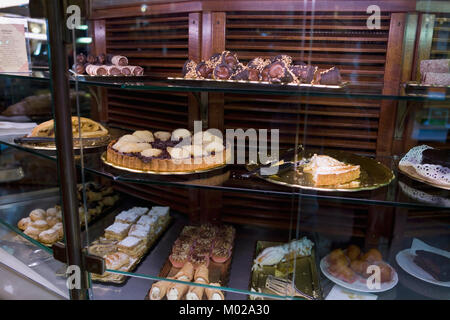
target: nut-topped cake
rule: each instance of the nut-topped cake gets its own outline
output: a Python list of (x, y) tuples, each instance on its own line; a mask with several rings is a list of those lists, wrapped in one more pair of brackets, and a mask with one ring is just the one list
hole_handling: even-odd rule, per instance
[(180, 128), (171, 132), (161, 131), (153, 132), (145, 130), (136, 131), (131, 134), (124, 135), (120, 139), (112, 141), (107, 148), (106, 161), (112, 164), (131, 169), (143, 171), (168, 172), (184, 172), (204, 170), (216, 167), (226, 163), (230, 155), (222, 138), (214, 134), (209, 130), (198, 132), (193, 135), (188, 129)]

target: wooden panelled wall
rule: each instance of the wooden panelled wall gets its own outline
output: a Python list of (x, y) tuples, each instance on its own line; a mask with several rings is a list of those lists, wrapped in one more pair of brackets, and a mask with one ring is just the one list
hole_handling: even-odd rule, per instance
[[(400, 87), (404, 46), (403, 40), (407, 14), (415, 8), (411, 1), (402, 0), (384, 1), (333, 1), (334, 11), (330, 11), (329, 1), (317, 0), (312, 8), (311, 2), (295, 1), (254, 1), (190, 1), (173, 4), (148, 5), (144, 13), (140, 4), (96, 9), (91, 16), (94, 40), (93, 51), (123, 54), (129, 57), (130, 63), (144, 66), (147, 74), (163, 77), (180, 75), (184, 61), (189, 58), (199, 61), (223, 50), (235, 51), (244, 63), (255, 56), (269, 57), (278, 54), (288, 54), (299, 60), (323, 67), (339, 66), (344, 78), (356, 86), (364, 87), (378, 93), (396, 94)], [(292, 146), (296, 140), (308, 146), (348, 150), (372, 156), (391, 154), (397, 102), (388, 100), (260, 95), (209, 94), (208, 127), (227, 128), (279, 128), (282, 147)], [(169, 130), (191, 126), (191, 121), (200, 118), (198, 104), (192, 94), (102, 89), (103, 93), (101, 119), (110, 125), (131, 129)], [(212, 193), (222, 200), (221, 219), (228, 222), (247, 223), (284, 228), (295, 225), (299, 199), (280, 198), (239, 193)], [(375, 222), (369, 220), (376, 208), (321, 202), (319, 211), (314, 200), (302, 201), (301, 227), (315, 231), (323, 225), (331, 233), (364, 237)], [(201, 191), (142, 185), (119, 187), (160, 204), (168, 204), (182, 212), (201, 210)], [(381, 29), (368, 31), (366, 24), (368, 6), (376, 3), (391, 10), (381, 12)], [(382, 232), (389, 234), (391, 226), (387, 221)]]

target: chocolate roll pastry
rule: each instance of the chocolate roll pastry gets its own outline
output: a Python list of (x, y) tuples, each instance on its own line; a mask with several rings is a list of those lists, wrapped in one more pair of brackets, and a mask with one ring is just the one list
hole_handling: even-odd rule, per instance
[(195, 78), (196, 78), (197, 75), (196, 72), (197, 63), (194, 61), (190, 59), (185, 62), (185, 63), (182, 70), (183, 77), (190, 79)]
[(80, 64), (83, 64), (83, 66), (86, 62), (86, 56), (82, 53), (81, 53), (77, 55), (76, 58), (76, 62)]
[(215, 53), (217, 54), (213, 54), (206, 62), (209, 62), (209, 64), (214, 70), (215, 66), (216, 66), (222, 62), (222, 54), (220, 53)]
[(289, 83), (293, 81), (296, 77), (290, 71), (286, 66), (284, 62), (280, 60), (279, 60), (272, 63), (267, 67), (268, 71), (269, 81), (273, 83)]
[(107, 74), (110, 76), (117, 76), (122, 74), (120, 67), (115, 65), (111, 65), (113, 66), (105, 66), (105, 67), (107, 70)]
[(129, 66), (122, 66), (118, 67), (121, 72), (121, 74), (125, 76), (129, 76), (133, 74), (132, 73), (131, 70)]
[(103, 76), (108, 75), (108, 73), (107, 66), (102, 65), (98, 65), (88, 64), (85, 69), (87, 74), (88, 74), (92, 76)]
[(95, 64), (97, 63), (97, 59), (94, 55), (90, 54), (89, 54), (86, 59), (86, 62), (90, 64)]
[(450, 259), (446, 257), (432, 252), (421, 250), (417, 250), (413, 261), (416, 264), (432, 276), (436, 280), (445, 282), (450, 281)]
[(226, 80), (230, 78), (233, 72), (229, 65), (225, 63), (220, 63), (222, 64), (217, 65), (214, 70), (213, 73), (213, 78), (217, 80)]
[(144, 69), (142, 67), (138, 66), (128, 66), (130, 69), (132, 75), (137, 76), (142, 76), (144, 73)]
[(311, 84), (314, 79), (314, 76), (316, 72), (317, 68), (317, 67), (312, 66), (308, 65), (300, 66), (302, 65), (292, 65), (291, 67), (290, 65), (290, 70), (297, 78), (300, 83), (306, 83)]
[(329, 69), (324, 71), (317, 74), (318, 77), (317, 82), (323, 85), (336, 85), (341, 83), (342, 79), (339, 71), (340, 70), (335, 67), (333, 67)]
[(257, 57), (253, 59), (248, 62), (247, 67), (252, 69), (256, 69), (261, 73), (264, 69), (266, 67), (271, 63), (269, 59), (264, 59), (260, 57)]
[(128, 64), (128, 60), (125, 56), (115, 55), (111, 57), (111, 62), (113, 65), (120, 66), (127, 66)]
[(292, 57), (291, 57), (287, 55), (278, 55), (274, 57), (271, 60), (272, 63), (280, 61), (283, 62), (286, 67), (289, 67), (292, 63)]
[(261, 73), (260, 77), (262, 81), (269, 82), (270, 80), (269, 72), (270, 68), (270, 64), (265, 67), (264, 68), (261, 72)]
[(210, 64), (204, 61), (203, 61), (198, 64), (197, 63), (196, 71), (198, 76), (202, 78), (208, 79), (211, 78), (212, 73), (214, 69), (210, 66)]
[(245, 69), (240, 69), (235, 71), (230, 78), (230, 79), (235, 80), (249, 80), (249, 69), (247, 68), (243, 68)]
[(106, 55), (103, 53), (97, 56), (97, 62), (102, 65), (105, 64), (106, 64)]
[(84, 74), (85, 72), (85, 68), (84, 64), (78, 63), (77, 63), (73, 65), (72, 70), (74, 71), (78, 74)]
[(239, 61), (236, 54), (229, 51), (223, 51), (221, 57), (221, 62), (227, 64), (230, 68), (234, 70), (239, 65)]

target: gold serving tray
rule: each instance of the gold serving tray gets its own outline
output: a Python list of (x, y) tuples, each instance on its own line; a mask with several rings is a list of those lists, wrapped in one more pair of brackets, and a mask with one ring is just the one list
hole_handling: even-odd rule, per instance
[[(17, 145), (30, 149), (37, 150), (55, 151), (57, 150), (56, 145), (52, 143), (50, 144), (35, 144), (21, 143)], [(106, 135), (106, 136), (100, 138), (94, 142), (90, 144), (83, 144), (83, 149), (90, 149), (104, 147), (108, 145), (111, 139), (110, 135)], [(73, 140), (74, 144), (73, 150), (79, 150), (81, 149), (79, 143), (77, 143), (78, 138)]]
[(438, 184), (423, 177), (418, 174), (417, 173), (415, 169), (411, 166), (403, 166), (399, 165), (399, 171), (406, 175), (407, 176), (412, 179), (429, 185), (438, 188), (448, 190), (450, 190), (450, 186)]
[(260, 81), (238, 80), (229, 80), (207, 79), (186, 79), (182, 77), (168, 77), (167, 79), (172, 81), (186, 83), (190, 81), (209, 82), (235, 83), (254, 84), (264, 86), (270, 85), (271, 86), (295, 87), (313, 88), (326, 89), (341, 89), (347, 86), (351, 82), (345, 81), (338, 85), (332, 85), (310, 84), (302, 83), (298, 84), (292, 83), (273, 83), (266, 81)]
[(117, 169), (123, 170), (135, 173), (143, 173), (147, 174), (164, 175), (182, 175), (191, 174), (204, 173), (223, 168), (227, 166), (227, 164), (220, 164), (214, 167), (202, 170), (182, 171), (170, 172), (158, 171), (154, 171), (148, 170), (148, 171), (132, 169), (130, 168), (120, 166), (107, 161), (106, 156), (106, 152), (102, 153), (101, 158), (102, 162), (108, 165)]
[[(157, 234), (155, 234), (148, 244), (146, 250), (140, 257), (136, 258), (130, 258), (130, 263), (127, 265), (122, 267), (117, 271), (128, 272), (132, 272), (135, 268), (142, 260), (148, 253), (157, 240), (164, 234), (171, 224), (173, 218), (170, 216), (166, 223)], [(122, 284), (126, 281), (128, 277), (127, 275), (119, 274), (115, 273), (105, 272), (109, 275), (103, 276), (96, 274), (91, 274), (91, 279), (94, 281), (108, 283)]]
[[(295, 285), (299, 290), (312, 297), (321, 299), (322, 297), (318, 271), (315, 260), (315, 251), (312, 247), (311, 255), (304, 257), (297, 257), (295, 263)], [(249, 289), (251, 291), (253, 290), (262, 293), (269, 294), (273, 294), (275, 293), (265, 287), (266, 280), (269, 275), (285, 278), (288, 276), (291, 280), (293, 271), (286, 274), (282, 271), (283, 269), (287, 270), (294, 267), (294, 260), (289, 260), (291, 261), (282, 262), (277, 265), (271, 266), (263, 266), (261, 271), (252, 271)], [(284, 243), (279, 242), (257, 241), (253, 261), (258, 256), (260, 252), (266, 248), (281, 245)], [(272, 299), (264, 297), (263, 299)]]
[[(304, 173), (302, 167), (298, 165), (297, 170), (292, 170), (269, 176), (257, 176), (269, 182), (290, 187), (294, 187), (308, 190), (323, 191), (354, 192), (366, 190), (373, 190), (388, 185), (395, 177), (394, 172), (379, 162), (367, 157), (359, 156), (348, 152), (340, 151), (334, 151), (330, 150), (320, 152), (304, 151), (298, 155), (297, 161), (310, 158), (316, 153), (322, 155), (327, 155), (347, 164), (360, 165), (360, 179), (354, 180), (360, 183), (355, 187), (352, 182), (346, 184), (338, 185), (323, 186), (317, 187), (312, 180), (312, 175)], [(249, 164), (245, 167), (250, 171), (254, 170), (257, 166), (256, 164)]]

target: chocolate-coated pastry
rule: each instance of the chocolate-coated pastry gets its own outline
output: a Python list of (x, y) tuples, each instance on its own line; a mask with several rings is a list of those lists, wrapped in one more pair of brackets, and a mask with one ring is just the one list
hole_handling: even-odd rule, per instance
[(339, 71), (340, 70), (335, 67), (333, 67), (329, 69), (319, 73), (319, 83), (325, 85), (336, 85), (341, 83), (342, 79)]
[(84, 64), (81, 63), (77, 63), (73, 65), (72, 70), (73, 70), (78, 74), (84, 74), (85, 72), (85, 68)]
[(221, 63), (215, 67), (213, 74), (214, 79), (225, 80), (230, 78), (232, 74), (232, 70), (229, 66), (229, 65), (225, 63)]
[(89, 54), (86, 59), (87, 63), (91, 64), (95, 64), (97, 63), (97, 59), (94, 55), (90, 54)]
[(222, 54), (220, 53), (215, 53), (209, 58), (207, 62), (209, 62), (212, 67), (214, 67), (222, 62)]
[(303, 66), (299, 65), (291, 65), (290, 70), (298, 79), (301, 83), (306, 83), (310, 84), (314, 80), (314, 76), (316, 72), (317, 68), (317, 67), (312, 66), (308, 65)]
[(261, 79), (262, 81), (266, 81), (266, 82), (270, 81), (269, 71), (270, 69), (270, 64), (265, 67), (264, 68), (261, 72)]
[(434, 149), (427, 149), (422, 152), (422, 159), (421, 163), (423, 164), (438, 165), (446, 167), (450, 167), (450, 149), (446, 150)]
[(268, 73), (270, 81), (270, 82), (275, 83), (288, 83), (293, 81), (294, 79), (293, 75), (286, 66), (284, 62), (280, 60), (272, 63), (268, 66)]
[(205, 61), (203, 61), (198, 64), (197, 65), (196, 69), (197, 75), (201, 77), (206, 79), (211, 78), (212, 73), (214, 69), (209, 66)]
[(106, 62), (106, 55), (103, 53), (97, 56), (97, 60), (99, 64), (105, 64)]
[(196, 75), (196, 71), (197, 63), (194, 61), (190, 59), (188, 59), (185, 63), (182, 70), (183, 77), (188, 78), (194, 78)]
[(237, 71), (234, 72), (230, 78), (230, 79), (235, 80), (248, 80), (249, 78), (249, 69), (247, 68), (243, 69), (241, 69)]
[(261, 73), (265, 67), (269, 65), (271, 63), (269, 59), (264, 59), (260, 57), (257, 57), (253, 59), (248, 62), (247, 67), (252, 69), (256, 69)]
[(142, 67), (138, 66), (126, 66), (129, 67), (132, 74), (132, 75), (137, 76), (142, 76), (144, 73), (144, 69)]
[(78, 63), (83, 64), (83, 66), (86, 62), (86, 57), (83, 53), (79, 53), (76, 57), (77, 64)]
[(278, 55), (274, 57), (271, 60), (272, 63), (279, 61), (283, 62), (286, 67), (289, 67), (292, 63), (292, 57), (291, 57), (287, 55)]
[(416, 264), (428, 273), (435, 279), (439, 281), (443, 281), (446, 282), (450, 281), (450, 259), (442, 255), (422, 250), (417, 250), (413, 261)]
[(226, 63), (231, 69), (235, 69), (238, 66), (239, 62), (236, 53), (233, 53), (229, 51), (224, 51), (222, 54), (221, 62), (224, 63)]

